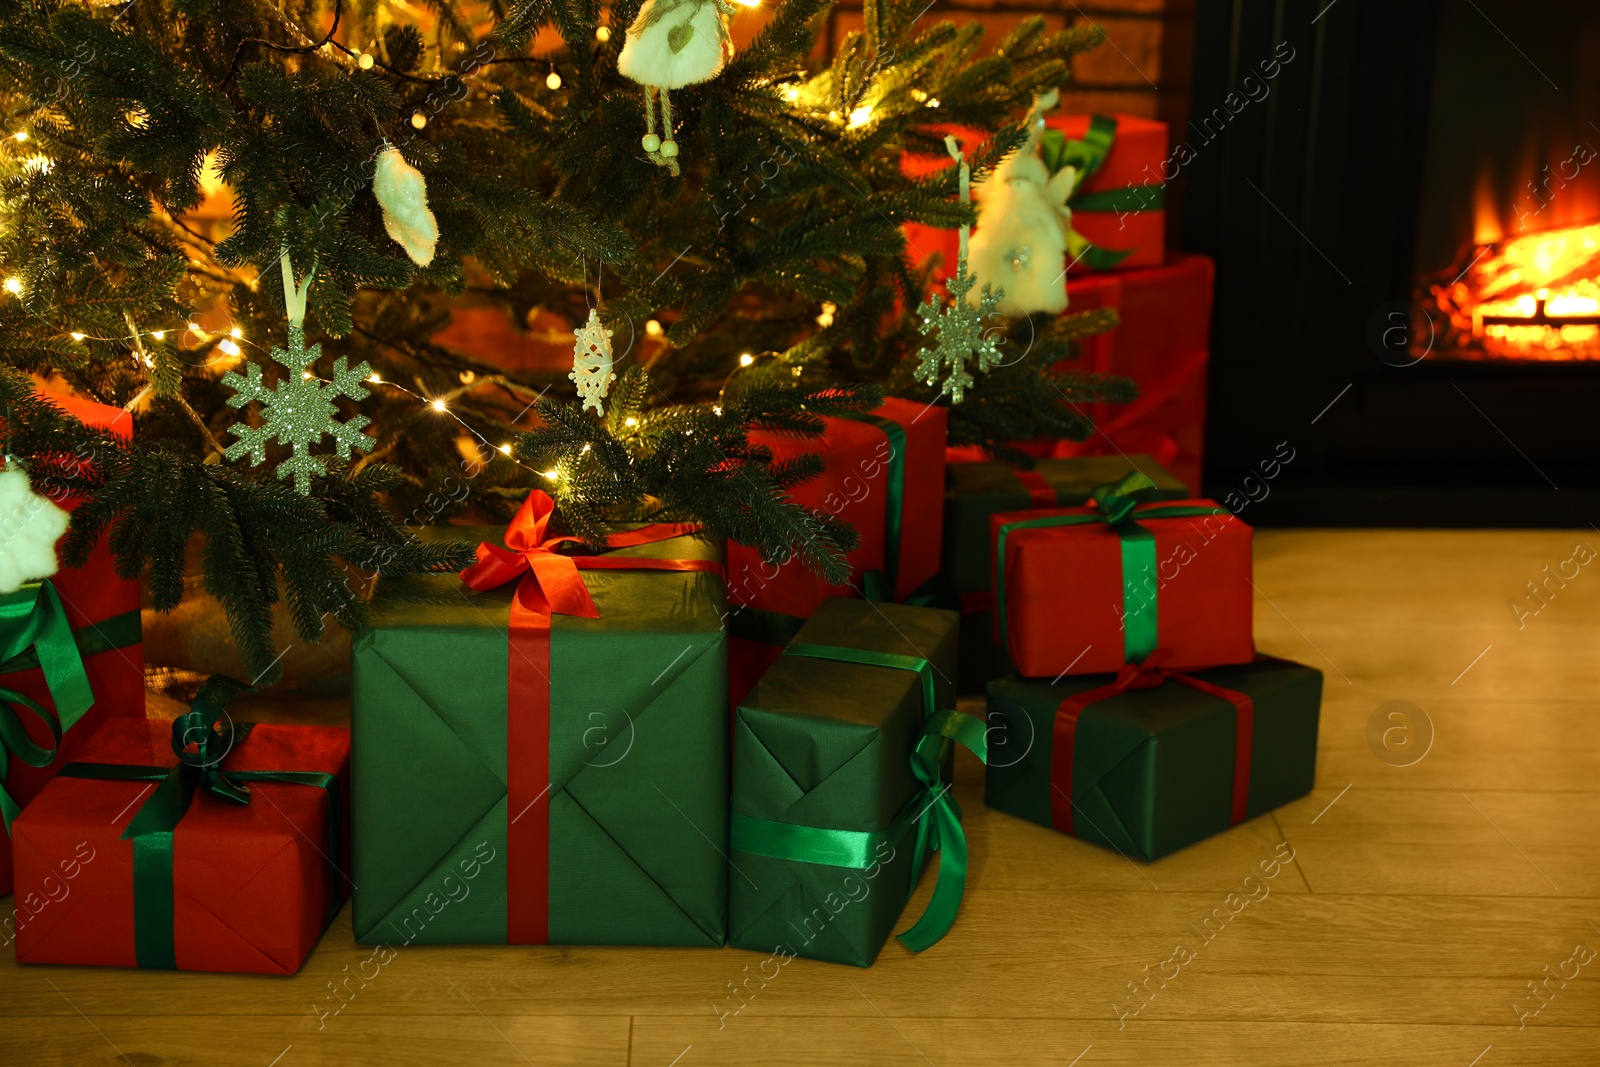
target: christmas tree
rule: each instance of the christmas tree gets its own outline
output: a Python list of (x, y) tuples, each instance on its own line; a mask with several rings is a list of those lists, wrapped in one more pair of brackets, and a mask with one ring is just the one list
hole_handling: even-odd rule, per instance
[[(987, 132), (964, 150), (975, 181), (1024, 143), (1033, 102), (1068, 79), (1070, 58), (1099, 40), (1087, 24), (1049, 35), (1037, 18), (986, 50), (978, 26), (930, 20), (924, 0), (866, 0), (863, 31), (847, 35), (829, 64), (815, 59), (826, 0), (780, 0), (754, 41), (730, 56), (727, 22), (744, 16), (721, 0), (429, 3), (426, 16), (378, 1), (143, 0), (135, 3), (0, 3), (0, 91), (9, 151), (0, 155), (0, 394), (10, 454), (25, 459), (37, 489), (84, 495), (63, 552), (70, 563), (106, 533), (124, 576), (146, 573), (155, 608), (176, 607), (193, 543), (247, 665), (273, 680), (273, 605), (285, 599), (302, 639), (317, 641), (330, 614), (348, 629), (362, 626), (361, 576), (463, 568), (473, 545), (412, 537), (413, 528), (462, 516), (503, 520), (533, 487), (552, 494), (563, 527), (599, 546), (613, 521), (686, 521), (842, 580), (855, 531), (788, 498), (787, 491), (821, 469), (818, 456), (776, 463), (750, 432), (818, 435), (824, 415), (872, 410), (884, 394), (950, 406), (951, 440), (1008, 456), (1008, 442), (1089, 434), (1081, 403), (1131, 398), (1130, 382), (1051, 369), (1081, 337), (1110, 325), (1108, 312), (993, 323), (1020, 354), (981, 374), (960, 402), (917, 376), (931, 273), (906, 247), (901, 224), (971, 224), (943, 138), (951, 126)], [(518, 322), (553, 314), (579, 335), (577, 366), (520, 371), (434, 341), (463, 293), (501, 306)], [(136, 412), (132, 444), (88, 428), (38, 398), (39, 379)], [(207, 225), (194, 216), (208, 196), (231, 196), (231, 218)], [(945, 162), (924, 177), (908, 177), (907, 156)]]

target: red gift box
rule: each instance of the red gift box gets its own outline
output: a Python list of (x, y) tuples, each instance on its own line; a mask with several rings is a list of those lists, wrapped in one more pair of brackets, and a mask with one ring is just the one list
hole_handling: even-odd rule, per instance
[(140, 955), (164, 926), (178, 970), (286, 974), (297, 971), (326, 927), (343, 894), (344, 849), (345, 831), (330, 826), (330, 802), (346, 812), (350, 732), (344, 728), (258, 724), (227, 753), (222, 772), (314, 772), (338, 777), (331, 789), (294, 781), (250, 780), (248, 804), (235, 803), (197, 788), (171, 835), (170, 879), (164, 893), (151, 893), (147, 868), (136, 881), (136, 853), (149, 839), (121, 840), (121, 834), (155, 793), (148, 780), (76, 777), (87, 763), (170, 769), (175, 763), (169, 724), (120, 720), (107, 723), (84, 746), (81, 763), (53, 780), (13, 824), (16, 879), (16, 951), (18, 962), (121, 966), (154, 965)]
[(1134, 505), (1124, 498), (1132, 513), (1120, 515), (1118, 505), (1001, 513), (991, 517), (991, 542), (995, 555), (995, 612), (1000, 641), (1022, 676), (1037, 677), (1114, 672), (1160, 648), (1168, 654), (1163, 664), (1177, 671), (1248, 662), (1254, 655), (1252, 635), (1251, 528), (1207, 499)]
[[(811, 451), (825, 457), (826, 471), (792, 491), (795, 501), (852, 523), (861, 539), (850, 555), (853, 578), (843, 585), (830, 586), (795, 558), (781, 565), (764, 563), (756, 549), (734, 543), (728, 545), (730, 699), (735, 707), (781, 652), (796, 630), (827, 597), (871, 595), (904, 598), (937, 576), (940, 567), (944, 473), (948, 411), (943, 407), (888, 397), (879, 409), (857, 418), (828, 418), (823, 438), (799, 439), (752, 433), (752, 440), (770, 447), (778, 461)], [(897, 514), (889, 505), (898, 498)]]
[[(1164, 122), (1123, 114), (1093, 115), (1050, 115), (1046, 120), (1047, 130), (1059, 131), (1066, 139), (1082, 142), (1092, 132), (1109, 132), (1110, 143), (1097, 168), (1085, 178), (1080, 174), (1078, 186), (1069, 200), (1072, 228), (1099, 249), (1122, 255), (1113, 266), (1123, 269), (1161, 264), (1165, 257), (1165, 216), (1161, 174), (1168, 150), (1168, 127)], [(1091, 253), (1068, 265), (1075, 272), (1088, 272), (1097, 257)]]
[[(112, 557), (103, 538), (82, 567), (61, 569), (48, 580), (57, 592), (78, 643), (95, 701), (75, 726), (66, 731), (50, 765), (34, 768), (14, 756), (6, 757), (5, 789), (25, 807), (65, 763), (75, 760), (83, 743), (99, 723), (113, 717), (145, 718), (144, 671), (139, 619), (141, 600), (139, 582), (117, 578)], [(46, 399), (88, 425), (103, 428), (124, 439), (132, 437), (132, 416), (123, 409), (48, 393)], [(14, 690), (54, 710), (43, 673), (37, 666), (0, 675), (0, 688)], [(0, 832), (0, 896), (12, 889), (11, 839)], [(18, 716), (31, 740), (47, 747), (53, 741), (47, 726), (30, 715)], [(81, 501), (69, 497), (55, 502), (70, 512)]]
[(1165, 265), (1150, 269), (1084, 276), (1068, 283), (1070, 306), (1073, 312), (1105, 307), (1118, 310), (1119, 325), (1082, 343), (1080, 358), (1059, 367), (1127, 377), (1139, 384), (1139, 396), (1129, 404), (1094, 403), (1084, 406), (1086, 415), (1096, 424), (1096, 432), (1083, 442), (1063, 441), (1032, 451), (1060, 458), (1087, 455), (1148, 454), (1197, 494), (1201, 489), (1214, 266), (1209, 257), (1179, 254)]

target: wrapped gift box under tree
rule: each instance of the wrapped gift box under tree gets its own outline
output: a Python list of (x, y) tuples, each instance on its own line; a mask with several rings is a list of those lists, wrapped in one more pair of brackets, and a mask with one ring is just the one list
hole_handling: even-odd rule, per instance
[(996, 624), (1001, 645), (1022, 676), (1051, 678), (1065, 673), (1088, 674), (1116, 671), (1125, 663), (1140, 663), (1157, 648), (1167, 651), (1170, 668), (1180, 670), (1246, 662), (1252, 658), (1251, 528), (1208, 500), (1161, 501), (1148, 495), (1155, 488), (1146, 476), (1136, 473), (1093, 491), (1093, 507), (1000, 513), (991, 516)]
[[(100, 723), (114, 717), (145, 718), (144, 664), (141, 642), (139, 582), (118, 577), (104, 536), (81, 567), (61, 567), (47, 582), (54, 596), (28, 588), (5, 596), (1, 640), (9, 650), (0, 664), (0, 686), (33, 702), (46, 712), (39, 715), (16, 700), (0, 714), (13, 716), (16, 743), (0, 743), (0, 788), (19, 808), (30, 802), (63, 765), (77, 758), (85, 741)], [(58, 602), (79, 662), (69, 670), (82, 681), (70, 689), (87, 694), (74, 700), (82, 707), (62, 708), (54, 695), (67, 679), (68, 667), (62, 656), (35, 642), (15, 640), (46, 624), (45, 615), (55, 615)], [(132, 416), (122, 409), (66, 396), (42, 393), (43, 398), (86, 424), (126, 440), (132, 434)], [(0, 896), (12, 890), (12, 846), (10, 836), (0, 833)], [(80, 503), (75, 497), (63, 497), (55, 503), (70, 512)], [(70, 461), (92, 462), (94, 457), (65, 457)]]
[[(444, 528), (429, 535), (481, 539), (478, 562), (462, 576), (441, 575), (378, 583), (370, 628), (353, 642), (354, 933), (361, 943), (548, 943), (716, 946), (725, 942), (727, 881), (728, 684), (721, 549), (676, 525), (617, 530), (606, 553), (563, 555), (568, 539), (547, 536), (551, 498), (535, 490), (508, 529)], [(465, 884), (471, 906), (440, 905)]]
[(989, 765), (986, 772), (985, 803), (1000, 810), (1145, 860), (1156, 859), (1309, 793), (1314, 781), (1322, 674), (1319, 670), (1264, 656), (1245, 664), (1184, 673), (1164, 670), (1159, 652), (1143, 668), (1129, 665), (1117, 675), (1071, 676), (1053, 682), (1009, 678), (993, 681), (988, 688)]
[(827, 418), (824, 437), (810, 439), (755, 433), (751, 439), (772, 449), (775, 459), (786, 460), (811, 451), (824, 457), (825, 472), (793, 489), (797, 502), (853, 524), (861, 540), (850, 555), (853, 576), (847, 583), (830, 586), (795, 557), (782, 564), (765, 563), (756, 549), (734, 543), (729, 545), (730, 698), (734, 707), (776, 659), (785, 644), (827, 597), (867, 595), (876, 599), (903, 599), (932, 581), (939, 571), (942, 497), (948, 413), (945, 408), (890, 397), (874, 412), (853, 418)]
[(230, 693), (247, 688), (226, 678), (206, 682), (190, 711), (171, 724), (119, 719), (102, 724), (13, 825), (16, 869), (16, 950), (18, 962), (96, 965), (288, 975), (299, 969), (345, 898), (348, 731), (344, 728), (234, 723), (222, 709)]
[(731, 831), (730, 940), (735, 946), (870, 967), (898, 921), (934, 849), (939, 849), (939, 876), (928, 911), (900, 936), (909, 947), (920, 951), (939, 939), (953, 921), (964, 883), (966, 856), (958, 812), (948, 794), (951, 738), (983, 755), (985, 730), (977, 719), (953, 711), (957, 618), (950, 611), (834, 598), (821, 605), (738, 710), (735, 718)]

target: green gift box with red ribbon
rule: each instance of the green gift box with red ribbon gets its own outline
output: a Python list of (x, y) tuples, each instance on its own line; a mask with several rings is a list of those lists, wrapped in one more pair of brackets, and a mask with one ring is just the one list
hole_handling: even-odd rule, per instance
[(1009, 677), (988, 686), (989, 757), (985, 785), (985, 805), (1144, 860), (1154, 860), (1309, 793), (1314, 781), (1322, 672), (1285, 660), (1262, 656), (1249, 663), (1190, 672), (1167, 670), (1164, 653), (1156, 652), (1142, 665), (1127, 665), (1116, 675), (1070, 676), (1053, 682)]
[(507, 528), (431, 529), (425, 536), (479, 539), (478, 561), (462, 575), (422, 576), (378, 584), (370, 628), (352, 642), (354, 934), (365, 944), (445, 943), (721, 945), (726, 937), (728, 721), (724, 580), (721, 547), (694, 536), (692, 526), (661, 524), (613, 531), (607, 551), (593, 552), (551, 530), (552, 501), (535, 490)]
[(991, 516), (995, 620), (1001, 646), (1024, 678), (1113, 672), (1126, 663), (1139, 663), (1159, 647), (1176, 670), (1249, 662), (1254, 654), (1252, 633), (1251, 528), (1209, 500), (1160, 501), (1151, 479), (1138, 472), (1093, 490), (1091, 507), (1004, 513)]
[(130, 719), (109, 720), (87, 738), (77, 760), (66, 765), (14, 822), (16, 951), (18, 962), (113, 966), (239, 973), (290, 974), (298, 970), (345, 899), (348, 729), (235, 722), (224, 709), (229, 697), (248, 686), (217, 677), (202, 685), (191, 710), (170, 724)]
[(898, 935), (913, 952), (927, 949), (944, 936), (955, 920), (966, 878), (966, 849), (959, 810), (949, 792), (951, 744), (961, 744), (983, 758), (985, 743), (982, 722), (953, 709), (957, 617), (947, 610), (834, 598), (821, 605), (735, 713), (730, 838), (730, 941), (738, 948), (871, 966), (901, 917), (923, 871), (938, 856), (938, 877), (928, 907)]

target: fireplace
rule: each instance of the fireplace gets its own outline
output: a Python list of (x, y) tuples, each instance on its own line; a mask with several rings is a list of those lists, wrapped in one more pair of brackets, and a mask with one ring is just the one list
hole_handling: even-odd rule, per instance
[[(1259, 463), (1285, 441), (1298, 457), (1243, 516), (1258, 523), (1386, 525), (1537, 525), (1586, 527), (1600, 521), (1600, 436), (1593, 429), (1600, 404), (1600, 4), (1589, 0), (1317, 0), (1196, 0), (1188, 133), (1194, 157), (1180, 178), (1184, 246), (1218, 260), (1205, 486), (1217, 498), (1260, 482)], [(1257, 57), (1293, 50), (1269, 96), (1238, 109), (1226, 104)]]

